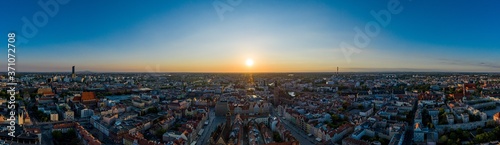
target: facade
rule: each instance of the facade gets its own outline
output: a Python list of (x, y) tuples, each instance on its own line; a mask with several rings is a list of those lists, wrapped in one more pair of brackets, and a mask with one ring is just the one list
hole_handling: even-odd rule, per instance
[(359, 112), (359, 115), (365, 117), (366, 117), (370, 116), (373, 112), (373, 107), (368, 107), (370, 108), (366, 108), (366, 109)]
[(57, 112), (53, 111), (51, 111), (50, 116), (50, 121), (59, 121), (59, 116)]
[(103, 123), (105, 122), (95, 121), (93, 122), (93, 126), (104, 134), (104, 135), (109, 136), (109, 128), (111, 128), (107, 125)]
[(466, 113), (462, 113), (461, 116), (463, 123), (468, 123), (469, 121), (469, 115)]
[(454, 124), (454, 116), (451, 114), (446, 114), (448, 124)]
[(84, 118), (89, 117), (93, 115), (94, 115), (94, 111), (89, 109), (82, 109), (81, 112), (81, 118)]
[(55, 124), (53, 127), (52, 131), (61, 131), (62, 133), (66, 133), (68, 131), (72, 129), (75, 129), (76, 123), (64, 123), (62, 124)]
[(354, 126), (352, 124), (348, 123), (346, 123), (334, 130), (330, 133), (331, 139), (332, 142), (336, 142), (340, 140), (347, 134), (353, 132)]
[(417, 123), (415, 123), (414, 128), (414, 134), (413, 141), (416, 142), (423, 142), (424, 140), (425, 133), (423, 132), (421, 127), (422, 127), (421, 123), (419, 122)]
[(65, 121), (66, 120), (74, 120), (74, 112), (70, 110), (66, 110), (68, 111), (65, 111), (63, 115)]
[(217, 102), (217, 103), (215, 107), (215, 115), (218, 116), (223, 116), (227, 113), (229, 112), (228, 103), (227, 101), (221, 101)]

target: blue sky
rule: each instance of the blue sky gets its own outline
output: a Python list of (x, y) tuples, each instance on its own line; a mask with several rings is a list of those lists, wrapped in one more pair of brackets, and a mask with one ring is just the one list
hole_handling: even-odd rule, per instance
[[(361, 52), (350, 55), (348, 61), (338, 44), (342, 42), (354, 45), (355, 27), (363, 29), (369, 22), (377, 22), (369, 11), (387, 10), (388, 1), (370, 1), (270, 0), (242, 0), (241, 4), (233, 5), (224, 0), (217, 1), (233, 9), (223, 14), (224, 19), (220, 19), (212, 0), (156, 1), (99, 1), (95, 0), (85, 1), (72, 0), (65, 4), (58, 4), (59, 10), (53, 17), (48, 16), (46, 25), (37, 28), (37, 33), (25, 43), (18, 41), (16, 54), (18, 71), (68, 72), (74, 64), (78, 70), (86, 70), (99, 72), (120, 71), (146, 72), (150, 71), (177, 72), (285, 72), (334, 71), (337, 66), (346, 71), (454, 71), (477, 72), (500, 72), (500, 20), (498, 16), (500, 2), (483, 0), (475, 1), (457, 1), (445, 0), (441, 1), (403, 0), (399, 1), (402, 12), (391, 15), (391, 21), (374, 36), (366, 47), (360, 48)], [(0, 34), (15, 32), (19, 37), (23, 37), (23, 16), (33, 24), (33, 16), (42, 13), (47, 14), (36, 1), (20, 0), (6, 0), (0, 6), (2, 22)], [(251, 67), (243, 65), (246, 59), (254, 59), (255, 65)], [(40, 0), (44, 2), (58, 2), (54, 0)], [(5, 61), (1, 61), (0, 65), (6, 67)], [(0, 42), (5, 47), (7, 40)]]

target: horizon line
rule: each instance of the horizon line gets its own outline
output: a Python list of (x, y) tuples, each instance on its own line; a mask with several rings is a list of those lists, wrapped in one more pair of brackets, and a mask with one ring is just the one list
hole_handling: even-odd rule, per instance
[[(337, 73), (336, 71), (289, 71), (259, 72), (212, 72), (206, 71), (208, 72), (187, 71), (177, 71), (179, 72), (174, 71), (168, 72), (169, 71), (161, 72), (150, 72), (120, 71), (80, 71), (74, 73), (81, 73), (149, 73), (153, 74), (158, 73)], [(486, 72), (476, 71), (478, 72), (470, 71), (346, 71), (342, 72), (337, 72), (340, 73), (500, 73), (500, 71), (496, 72)], [(62, 71), (56, 71), (52, 72), (48, 71), (42, 71), (34, 72), (27, 71), (23, 72), (15, 72), (18, 73), (66, 73), (70, 74), (73, 72), (69, 71), (70, 72)], [(8, 72), (4, 72), (2, 73), (6, 73)]]

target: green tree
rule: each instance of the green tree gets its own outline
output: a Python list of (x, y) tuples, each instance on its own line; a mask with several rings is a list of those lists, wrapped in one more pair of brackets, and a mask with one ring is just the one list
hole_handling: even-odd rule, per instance
[(452, 131), (449, 136), (449, 140), (455, 141), (457, 138), (458, 140), (458, 138), (457, 134), (453, 131)]
[(65, 137), (72, 138), (76, 138), (77, 136), (76, 135), (76, 131), (74, 129), (70, 129), (65, 133)]
[(151, 108), (150, 108), (146, 111), (149, 113), (158, 113), (159, 112), (157, 108), (155, 107)]
[(63, 135), (61, 131), (54, 131), (53, 130), (52, 135), (56, 140), (58, 140), (62, 139)]
[(435, 129), (435, 125), (433, 123), (429, 123), (429, 125), (428, 125), (430, 129)]
[(165, 129), (158, 129), (160, 130), (155, 131), (154, 135), (159, 138), (162, 138), (163, 134), (166, 133), (167, 130)]
[(442, 143), (446, 143), (448, 139), (449, 138), (445, 135), (444, 135), (440, 137), (438, 141), (438, 142)]
[(477, 128), (476, 131), (477, 134), (481, 134), (485, 132), (484, 131), (482, 128)]
[(274, 133), (273, 131), (273, 137), (274, 141), (279, 143), (282, 142), (283, 142), (281, 138), (279, 133), (275, 131)]

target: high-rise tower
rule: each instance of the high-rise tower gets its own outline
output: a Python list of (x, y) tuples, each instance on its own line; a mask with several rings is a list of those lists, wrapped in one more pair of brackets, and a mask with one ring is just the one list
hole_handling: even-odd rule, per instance
[(75, 70), (75, 66), (72, 66), (72, 78), (75, 78), (76, 77)]
[(274, 84), (274, 97), (273, 104), (276, 106), (278, 106), (280, 102), (280, 89), (277, 81), (275, 81)]

